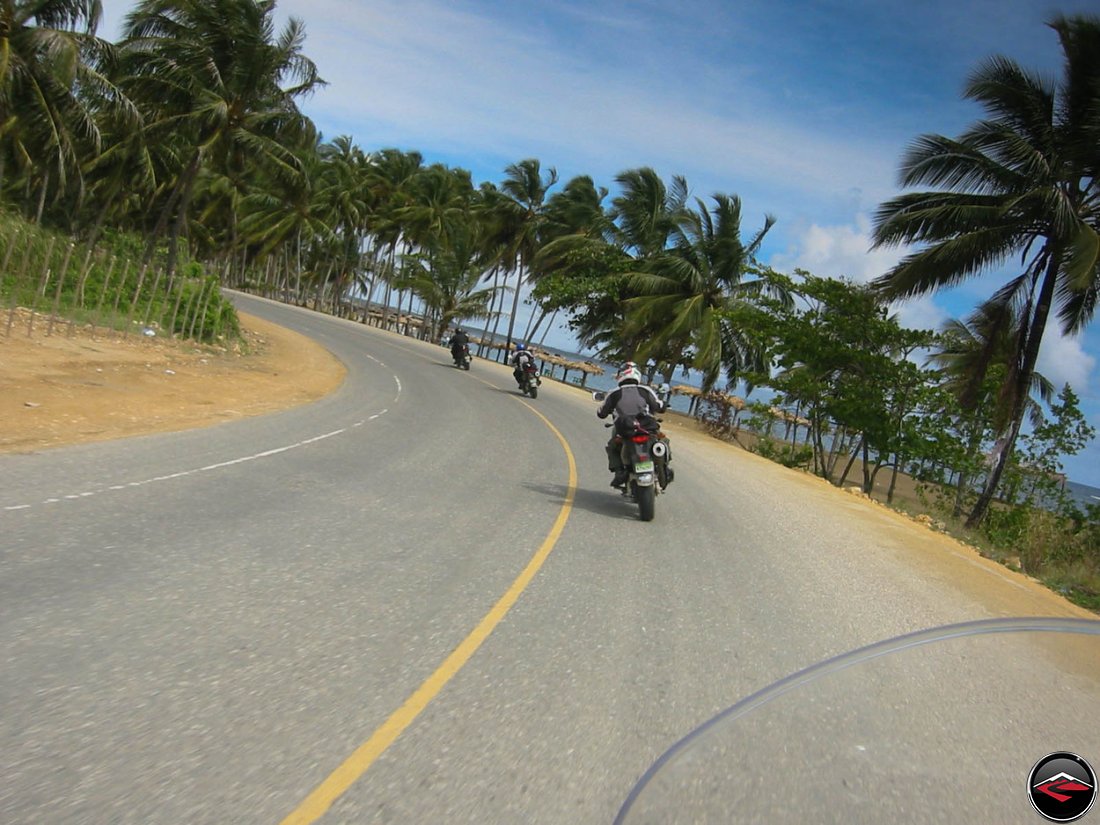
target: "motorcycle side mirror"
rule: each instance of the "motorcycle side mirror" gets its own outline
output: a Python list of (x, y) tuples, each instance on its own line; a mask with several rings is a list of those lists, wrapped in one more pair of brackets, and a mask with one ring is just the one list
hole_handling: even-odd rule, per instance
[(593, 399), (598, 402), (603, 402), (606, 398), (606, 393), (602, 391), (593, 391), (592, 394)]

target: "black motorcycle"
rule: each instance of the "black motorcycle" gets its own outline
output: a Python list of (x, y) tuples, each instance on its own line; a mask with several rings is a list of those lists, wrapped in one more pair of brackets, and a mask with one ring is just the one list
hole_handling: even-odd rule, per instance
[(464, 344), (459, 347), (452, 348), (452, 357), (454, 361), (454, 366), (469, 371), (472, 359), (468, 345)]
[[(604, 426), (616, 428), (614, 443), (621, 448), (621, 461), (629, 474), (623, 489), (623, 495), (634, 499), (639, 507), (639, 516), (642, 521), (652, 521), (655, 516), (655, 498), (673, 481), (674, 471), (669, 465), (671, 454), (669, 440), (660, 429), (660, 419), (651, 419), (651, 424), (635, 418), (623, 419), (616, 417), (613, 423), (609, 423)], [(606, 399), (606, 392), (594, 392), (592, 397), (600, 403)]]

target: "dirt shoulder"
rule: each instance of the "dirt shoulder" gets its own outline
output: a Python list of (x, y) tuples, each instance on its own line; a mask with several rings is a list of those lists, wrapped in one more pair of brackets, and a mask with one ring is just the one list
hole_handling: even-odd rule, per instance
[(333, 355), (310, 339), (260, 319), (242, 313), (243, 343), (226, 348), (134, 335), (125, 338), (57, 325), (48, 336), (45, 319), (36, 319), (33, 335), (27, 335), (27, 321), (17, 317), (8, 336), (0, 339), (0, 453), (27, 452), (65, 445), (200, 427), (288, 408), (314, 401), (338, 388), (347, 370)]

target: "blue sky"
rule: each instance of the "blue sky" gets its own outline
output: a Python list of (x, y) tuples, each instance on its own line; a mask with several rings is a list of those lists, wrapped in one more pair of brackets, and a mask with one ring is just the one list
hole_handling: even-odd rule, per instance
[[(786, 272), (799, 265), (818, 275), (868, 280), (889, 269), (902, 255), (901, 250), (869, 250), (870, 219), (880, 202), (897, 193), (897, 165), (906, 146), (920, 133), (958, 134), (983, 113), (959, 96), (967, 76), (983, 58), (999, 53), (1053, 77), (1060, 71), (1060, 50), (1054, 33), (1042, 24), (1055, 13), (1097, 12), (1095, 0), (1051, 3), (1028, 0), (826, 0), (822, 3), (775, 0), (394, 0), (278, 0), (277, 15), (299, 17), (307, 26), (306, 51), (329, 84), (302, 105), (328, 139), (348, 133), (365, 151), (391, 146), (422, 151), (427, 161), (468, 168), (476, 180), (500, 181), (506, 165), (531, 156), (556, 169), (562, 182), (581, 173), (610, 188), (621, 170), (648, 165), (665, 177), (684, 175), (698, 197), (724, 192), (742, 197), (746, 237), (756, 231), (767, 212), (778, 219), (762, 251), (762, 260)], [(1072, 340), (1048, 329), (1039, 368), (1057, 384), (1072, 383), (1093, 425), (1100, 429), (1100, 390), (1096, 376), (1100, 324)], [(902, 320), (911, 326), (934, 327), (950, 316), (963, 316), (999, 282), (993, 274), (955, 290), (899, 305)], [(1066, 466), (1072, 479), (1100, 487), (1100, 446), (1096, 443)], [(130, 4), (107, 0), (101, 34), (113, 39)], [(566, 332), (556, 331), (546, 342), (571, 348)]]

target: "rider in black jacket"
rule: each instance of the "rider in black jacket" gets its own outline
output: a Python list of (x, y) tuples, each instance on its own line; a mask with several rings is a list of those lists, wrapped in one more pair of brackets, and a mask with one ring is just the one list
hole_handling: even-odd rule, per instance
[(621, 456), (621, 446), (615, 443), (617, 436), (629, 434), (629, 420), (639, 420), (646, 429), (656, 433), (659, 426), (652, 414), (664, 412), (665, 406), (655, 392), (649, 387), (640, 383), (642, 374), (634, 362), (627, 362), (615, 377), (619, 387), (608, 394), (595, 415), (602, 419), (615, 412), (615, 425), (613, 434), (606, 447), (609, 463), (609, 470), (615, 474), (610, 486), (621, 487), (626, 483), (628, 473)]
[(469, 339), (466, 333), (461, 328), (456, 328), (450, 340), (450, 347), (453, 360), (458, 363), (464, 348), (468, 345)]

